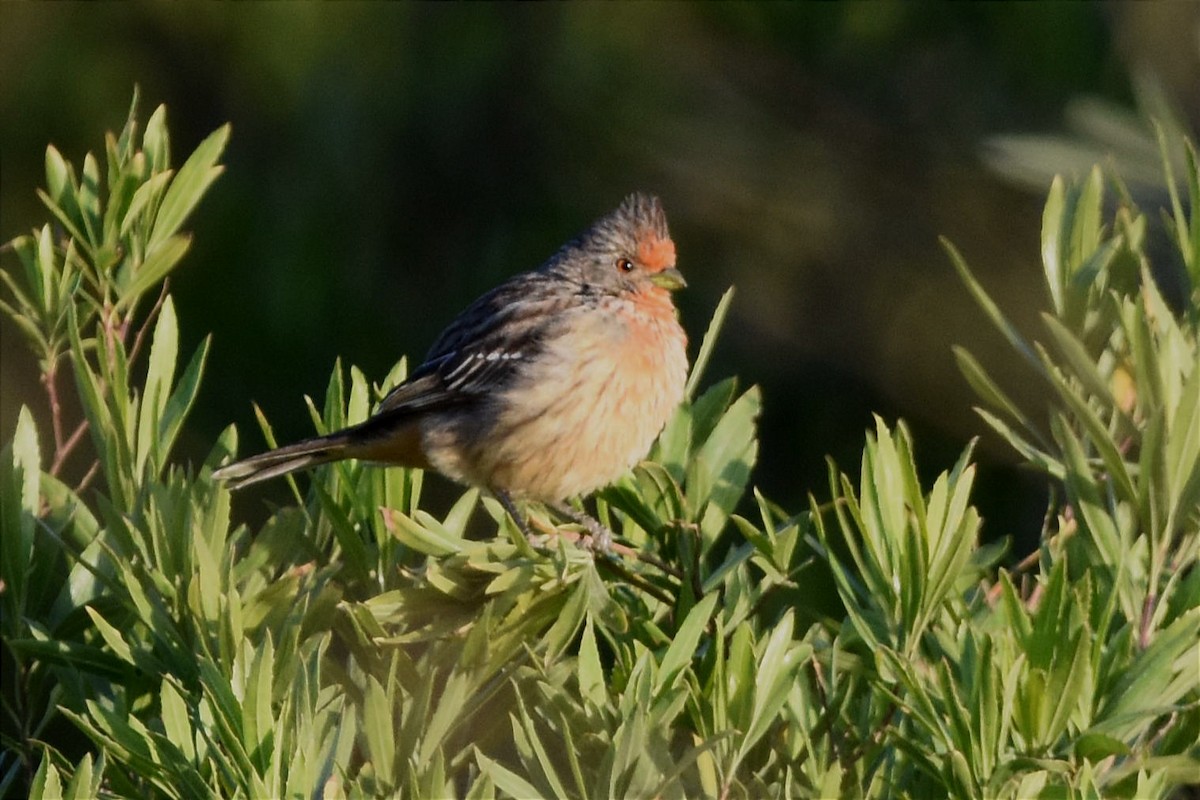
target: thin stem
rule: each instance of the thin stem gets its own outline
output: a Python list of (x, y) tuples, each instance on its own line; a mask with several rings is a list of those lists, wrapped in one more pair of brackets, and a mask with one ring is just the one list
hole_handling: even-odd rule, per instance
[(1157, 596), (1152, 583), (1151, 587), (1147, 593), (1143, 603), (1141, 617), (1139, 627), (1139, 646), (1141, 650), (1145, 650), (1149, 646), (1152, 623), (1157, 604)]
[(59, 354), (52, 356), (41, 379), (45, 388), (51, 415), (51, 420), (54, 443), (54, 455), (49, 471), (50, 475), (57, 477), (71, 453), (79, 443), (89, 426), (87, 419), (81, 420), (69, 436), (64, 436), (63, 415), (59, 391)]
[(651, 595), (668, 607), (675, 606), (675, 599), (667, 591), (656, 586), (640, 576), (624, 567), (624, 562), (612, 559), (601, 558), (595, 561), (596, 568), (610, 571), (624, 581)]
[[(156, 301), (136, 334), (129, 358), (131, 364), (136, 360), (142, 348), (145, 337), (153, 322), (160, 312), (168, 295), (169, 287), (169, 278), (163, 280), (161, 291)], [(127, 332), (127, 328), (122, 334), (123, 340)], [(128, 319), (125, 324), (128, 325)]]
[[(651, 595), (668, 606), (673, 606), (675, 601), (669, 592), (651, 583), (637, 574), (625, 568), (622, 560), (603, 558), (603, 553), (594, 551), (595, 568), (606, 570), (632, 585)], [(548, 537), (560, 537), (578, 547), (590, 549), (589, 542), (592, 538), (590, 534), (581, 534), (571, 530), (565, 530), (556, 526), (543, 527), (541, 523), (531, 518), (529, 523), (538, 527)], [(632, 548), (612, 541), (605, 552), (627, 558), (633, 556), (641, 558), (641, 554)], [(539, 548), (549, 552), (550, 548)], [(521, 517), (513, 516), (520, 522)], [(528, 539), (533, 537), (527, 533)]]
[(92, 464), (80, 483), (76, 486), (74, 491), (76, 495), (80, 494), (87, 488), (98, 473), (100, 464), (98, 459), (92, 463)]
[(56, 455), (61, 451), (63, 443), (63, 428), (61, 416), (61, 405), (58, 394), (58, 377), (57, 354), (50, 358), (45, 371), (42, 376), (42, 382), (45, 387), (50, 408), (53, 435)]
[(631, 555), (635, 557), (640, 561), (656, 568), (665, 574), (682, 581), (682, 574), (680, 571), (651, 553), (614, 543), (612, 546), (613, 551), (625, 555)]
[(81, 440), (84, 434), (89, 429), (89, 422), (86, 418), (81, 420), (66, 441), (59, 447), (57, 447), (54, 459), (50, 469), (50, 475), (57, 476), (67, 458)]
[[(70, 455), (78, 445), (89, 428), (89, 421), (85, 418), (79, 422), (69, 436), (64, 437), (61, 402), (59, 396), (57, 355), (51, 362), (41, 378), (46, 390), (50, 408), (55, 450), (49, 474), (57, 477)], [(117, 342), (124, 343), (128, 336), (130, 319), (125, 319), (115, 326), (116, 308), (106, 304), (101, 315), (107, 357), (111, 365), (114, 361)], [(158, 297), (146, 319), (138, 329), (128, 360), (132, 364), (138, 358), (152, 324), (161, 311), (169, 292), (168, 280), (164, 280)], [(94, 477), (99, 464), (95, 461), (79, 485), (77, 492), (86, 487)], [(99, 388), (102, 397), (108, 388), (102, 380)]]

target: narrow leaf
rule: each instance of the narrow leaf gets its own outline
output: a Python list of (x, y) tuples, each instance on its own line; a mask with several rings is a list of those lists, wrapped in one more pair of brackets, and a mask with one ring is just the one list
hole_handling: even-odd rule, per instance
[(151, 245), (172, 238), (194, 208), (213, 181), (222, 173), (224, 167), (214, 166), (224, 150), (230, 131), (230, 124), (225, 124), (209, 135), (196, 149), (179, 170), (162, 202), (150, 239)]

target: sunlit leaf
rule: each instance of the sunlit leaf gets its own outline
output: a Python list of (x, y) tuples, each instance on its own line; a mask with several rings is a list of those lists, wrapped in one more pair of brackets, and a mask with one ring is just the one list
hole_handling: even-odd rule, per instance
[(225, 124), (203, 140), (180, 168), (162, 201), (153, 230), (149, 239), (151, 246), (174, 238), (175, 234), (212, 183), (223, 171), (224, 167), (215, 165), (223, 152), (230, 133), (230, 124)]
[(159, 449), (159, 428), (163, 417), (174, 376), (178, 345), (178, 324), (172, 299), (168, 296), (162, 306), (153, 332), (137, 431), (137, 452), (135, 465), (138, 473), (142, 474), (149, 459), (153, 458), (153, 463), (157, 464), (164, 454)]
[(120, 304), (126, 307), (133, 306), (149, 290), (156, 285), (171, 272), (187, 252), (191, 243), (190, 237), (180, 235), (160, 240), (148, 250), (144, 261), (136, 268), (128, 285), (123, 288), (120, 298)]

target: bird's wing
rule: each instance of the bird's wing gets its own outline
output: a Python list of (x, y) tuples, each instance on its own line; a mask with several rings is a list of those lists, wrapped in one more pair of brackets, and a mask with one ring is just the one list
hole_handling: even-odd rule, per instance
[(562, 307), (570, 301), (561, 294), (538, 291), (538, 282), (547, 278), (537, 273), (526, 273), (515, 277), (481, 297), (459, 315), (435, 342), (425, 360), (406, 381), (395, 388), (382, 400), (377, 413), (421, 411), (471, 402), (500, 390), (519, 372), (523, 361), (536, 357), (548, 330), (561, 316)]

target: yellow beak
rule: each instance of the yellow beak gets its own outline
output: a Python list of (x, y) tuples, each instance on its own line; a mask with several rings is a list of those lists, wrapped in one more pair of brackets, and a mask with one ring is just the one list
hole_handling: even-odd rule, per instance
[(686, 287), (687, 283), (683, 276), (677, 268), (666, 268), (650, 276), (650, 281), (662, 288), (672, 291), (681, 289)]

